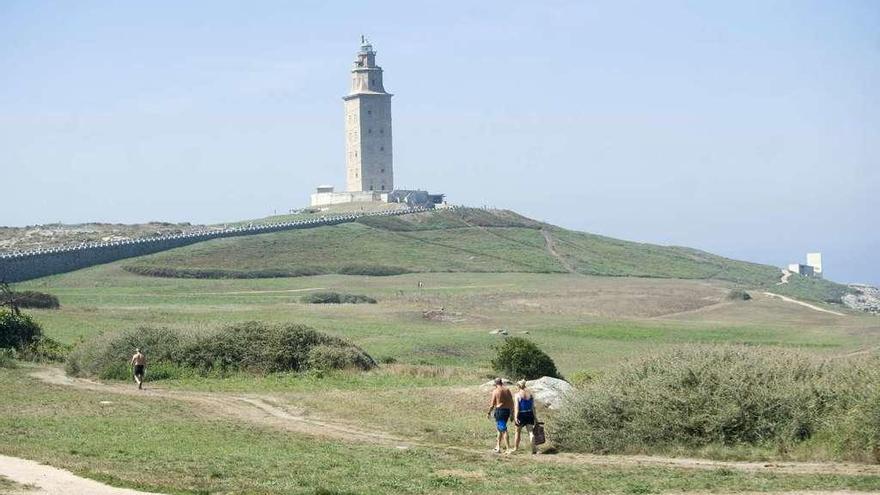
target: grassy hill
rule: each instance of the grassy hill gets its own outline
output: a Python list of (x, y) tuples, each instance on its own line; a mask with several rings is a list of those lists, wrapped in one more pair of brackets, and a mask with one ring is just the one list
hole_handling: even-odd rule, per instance
[(730, 259), (689, 248), (638, 243), (564, 229), (530, 219), (509, 211), (464, 208), (392, 217), (366, 217), (354, 223), (245, 237), (215, 240), (140, 258), (126, 264), (126, 270), (143, 275), (188, 278), (264, 278), (323, 274), (388, 275), (415, 272), (498, 272), (573, 273), (602, 276), (723, 280), (746, 288), (766, 290), (814, 301), (837, 302), (848, 288), (828, 281), (792, 277), (789, 284), (779, 285), (780, 270), (775, 267)]

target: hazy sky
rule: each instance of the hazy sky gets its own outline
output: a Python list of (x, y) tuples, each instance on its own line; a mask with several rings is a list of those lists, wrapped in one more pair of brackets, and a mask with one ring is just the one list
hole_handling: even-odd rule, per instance
[(373, 41), (392, 99), (396, 185), (446, 193), (453, 204), (502, 206), (562, 226), (633, 240), (696, 247), (727, 256), (778, 265), (802, 261), (807, 251), (822, 250), (829, 279), (880, 283), (880, 1), (622, 1), (254, 2), (113, 2), (0, 0), (0, 225), (96, 221), (115, 222), (166, 221), (219, 222), (257, 217), (306, 205), (313, 187), (324, 182), (344, 186), (343, 96), (362, 32)]

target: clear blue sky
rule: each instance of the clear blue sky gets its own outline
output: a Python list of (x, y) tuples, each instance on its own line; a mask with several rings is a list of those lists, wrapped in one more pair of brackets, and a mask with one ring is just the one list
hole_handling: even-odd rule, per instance
[(373, 40), (393, 98), (395, 169), (398, 185), (446, 192), (453, 203), (504, 207), (570, 228), (634, 240), (696, 247), (728, 256), (779, 265), (802, 260), (807, 251), (822, 250), (830, 279), (880, 283), (880, 2), (872, 0), (683, 2), (659, 1), (267, 2), (115, 2), (2, 0), (0, 4), (0, 174), (3, 201), (0, 225), (22, 225), (55, 222), (225, 221), (256, 217), (305, 205), (315, 184), (344, 182), (342, 99), (361, 32)]

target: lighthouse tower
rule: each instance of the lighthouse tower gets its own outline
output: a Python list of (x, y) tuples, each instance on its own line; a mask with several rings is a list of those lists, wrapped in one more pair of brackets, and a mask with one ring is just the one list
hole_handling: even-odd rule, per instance
[(351, 72), (351, 88), (349, 94), (344, 97), (346, 140), (346, 183), (348, 192), (362, 192), (388, 193), (394, 189), (392, 159), (391, 94), (385, 91), (383, 84), (383, 69), (376, 65), (376, 53), (370, 43), (362, 35), (360, 49)]

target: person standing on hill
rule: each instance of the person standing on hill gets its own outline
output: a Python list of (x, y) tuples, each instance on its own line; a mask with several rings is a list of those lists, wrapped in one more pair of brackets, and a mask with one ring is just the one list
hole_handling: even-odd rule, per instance
[(133, 371), (134, 379), (138, 385), (138, 389), (142, 389), (142, 387), (145, 375), (146, 357), (137, 347), (135, 352), (130, 361), (130, 365), (133, 366)]
[(537, 420), (534, 407), (534, 398), (531, 392), (527, 389), (525, 380), (521, 380), (516, 383), (519, 389), (514, 398), (514, 420), (516, 428), (514, 443), (514, 452), (519, 448), (521, 437), (521, 431), (525, 427), (529, 436), (530, 445), (532, 454), (536, 454), (537, 450), (534, 441), (533, 429)]
[(496, 447), (493, 452), (500, 453), (502, 441), (506, 444), (506, 451), (510, 452), (510, 443), (507, 431), (507, 424), (510, 419), (514, 403), (512, 394), (508, 388), (504, 386), (503, 380), (500, 377), (495, 379), (493, 389), (490, 400), (490, 407), (487, 413), (487, 419), (494, 412), (494, 418), (496, 423), (497, 433)]

